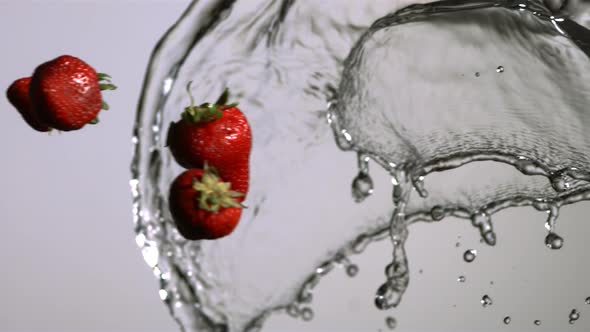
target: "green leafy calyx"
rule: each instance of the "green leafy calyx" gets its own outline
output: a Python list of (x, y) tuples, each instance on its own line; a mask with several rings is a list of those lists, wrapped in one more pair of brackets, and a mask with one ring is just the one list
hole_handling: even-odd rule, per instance
[(235, 199), (244, 196), (244, 194), (236, 191), (231, 191), (231, 183), (227, 182), (221, 182), (216, 170), (205, 163), (204, 173), (201, 179), (194, 179), (193, 184), (193, 189), (198, 192), (197, 199), (200, 209), (216, 213), (222, 208), (236, 207), (237, 208), (243, 208), (244, 206)]
[(189, 122), (199, 124), (214, 121), (220, 118), (223, 114), (223, 110), (229, 108), (237, 106), (237, 103), (227, 104), (229, 97), (229, 90), (226, 88), (215, 103), (206, 103), (196, 106), (194, 102), (194, 99), (190, 91), (192, 80), (187, 85), (187, 90), (190, 100), (190, 106), (186, 107), (184, 111), (181, 115), (182, 119)]

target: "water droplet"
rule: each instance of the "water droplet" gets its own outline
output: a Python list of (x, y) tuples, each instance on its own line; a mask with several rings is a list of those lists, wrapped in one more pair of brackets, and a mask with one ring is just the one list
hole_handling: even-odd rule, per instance
[(477, 255), (477, 250), (471, 249), (466, 251), (465, 252), (463, 256), (464, 260), (464, 261), (469, 263), (474, 261)]
[(359, 203), (365, 200), (369, 196), (373, 193), (373, 182), (370, 176), (366, 173), (360, 172), (353, 181), (352, 186), (352, 195), (355, 201), (355, 202)]
[(464, 276), (459, 276), (457, 279), (458, 282), (463, 283), (466, 281), (466, 277)]
[(358, 266), (354, 264), (350, 264), (352, 265), (347, 266), (346, 271), (347, 275), (351, 277), (355, 277), (358, 274), (359, 270)]
[(580, 314), (579, 313), (576, 309), (572, 309), (572, 310), (569, 315), (569, 323), (572, 324), (580, 318)]
[(376, 293), (375, 300), (375, 304), (378, 309), (383, 310), (389, 309), (389, 308), (397, 306), (401, 299), (401, 294), (396, 288), (392, 281), (388, 281), (380, 286)]
[(442, 220), (444, 217), (444, 210), (442, 207), (437, 205), (432, 208), (430, 213), (433, 220), (438, 221)]
[(300, 313), (299, 308), (295, 305), (289, 305), (287, 308), (287, 314), (288, 314), (293, 317), (298, 317)]
[(397, 320), (393, 317), (387, 317), (386, 320), (386, 324), (388, 328), (392, 330), (396, 328), (397, 326)]
[(460, 242), (456, 242), (455, 247), (460, 247), (461, 245), (461, 243)]
[(564, 240), (558, 234), (551, 232), (546, 236), (545, 241), (545, 243), (547, 247), (553, 250), (558, 250), (562, 248)]
[(541, 325), (541, 321), (539, 320), (535, 320), (534, 323), (535, 325), (540, 326)]
[(312, 309), (307, 307), (302, 309), (301, 310), (301, 315), (302, 319), (306, 321), (310, 321), (313, 319), (314, 315), (314, 313)]
[(486, 244), (493, 246), (496, 244), (496, 236), (495, 232), (491, 231), (489, 231), (483, 235), (483, 238)]
[(498, 66), (496, 70), (497, 73), (503, 73), (505, 69), (504, 68), (503, 66)]
[(421, 274), (423, 273), (423, 269), (421, 269), (418, 271), (420, 275)]
[(166, 301), (168, 297), (168, 292), (166, 290), (162, 289), (160, 289), (159, 292), (160, 297), (162, 301)]
[[(351, 150), (353, 146), (352, 137), (348, 132), (346, 129), (342, 129), (336, 136), (336, 143), (340, 149), (341, 149), (345, 151)], [(339, 121), (334, 121), (334, 117), (332, 120), (333, 129), (339, 127), (338, 122)]]
[(483, 307), (491, 306), (493, 303), (492, 299), (487, 295), (484, 295), (481, 300), (480, 303), (481, 303)]
[(489, 245), (493, 247), (496, 243), (496, 234), (494, 233), (493, 226), (490, 215), (484, 212), (479, 212), (472, 214), (471, 219), (472, 225), (478, 228), (483, 241)]
[(424, 198), (428, 197), (428, 192), (425, 188), (424, 181), (424, 176), (420, 176), (416, 178), (414, 178), (412, 179), (413, 187), (418, 193), (420, 197)]
[(476, 72), (475, 75), (476, 77), (480, 77), (480, 72)]
[(509, 324), (511, 323), (511, 318), (510, 316), (506, 316), (503, 320), (504, 324), (508, 325)]
[(590, 297), (587, 297), (585, 301), (585, 304), (590, 305)]

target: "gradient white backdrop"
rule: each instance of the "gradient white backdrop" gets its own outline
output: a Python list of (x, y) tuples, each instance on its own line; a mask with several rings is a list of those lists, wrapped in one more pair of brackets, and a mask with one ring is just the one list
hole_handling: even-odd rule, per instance
[[(76, 132), (45, 134), (30, 130), (3, 96), (0, 103), (0, 332), (156, 332), (179, 331), (157, 295), (157, 284), (134, 242), (129, 185), (130, 137), (143, 76), (152, 48), (163, 33), (183, 11), (190, 0), (143, 0), (63, 1), (0, 0), (0, 86), (3, 92), (14, 79), (30, 75), (36, 65), (63, 54), (75, 55), (87, 61), (100, 71), (110, 73), (119, 89), (106, 95), (112, 110), (101, 114), (101, 123)], [(563, 209), (560, 220), (560, 234), (566, 238), (566, 244), (559, 254), (544, 248), (543, 214), (519, 208), (501, 214), (496, 224), (499, 240), (498, 248), (491, 249), (481, 245), (476, 231), (466, 222), (446, 222), (435, 225), (415, 225), (407, 245), (413, 279), (401, 307), (390, 313), (378, 312), (372, 305), (372, 295), (383, 279), (383, 269), (390, 255), (390, 246), (386, 242), (369, 248), (369, 254), (353, 259), (361, 268), (358, 278), (351, 281), (340, 273), (332, 273), (314, 295), (316, 319), (311, 323), (273, 317), (268, 326), (270, 331), (385, 331), (384, 318), (393, 313), (400, 323), (400, 331), (406, 331), (405, 326), (417, 327), (424, 331), (564, 331), (588, 331), (590, 327), (590, 307), (582, 303), (590, 291), (586, 276), (590, 273), (590, 257), (587, 240), (590, 235), (590, 223), (586, 222), (590, 204), (585, 203)], [(477, 261), (467, 266), (460, 257), (467, 247), (480, 249)], [(576, 306), (583, 316), (575, 326), (567, 325), (567, 314)], [(484, 310), (478, 302), (486, 292), (494, 298), (495, 305)], [(505, 327), (501, 319), (508, 314), (513, 315), (513, 325)], [(455, 282), (460, 273), (468, 276), (466, 285)], [(547, 319), (540, 328), (531, 323), (537, 318)], [(350, 164), (351, 179), (355, 168)]]
[(0, 146), (1, 156), (0, 193), (0, 332), (31, 331), (61, 332), (74, 331), (178, 331), (157, 295), (157, 284), (134, 243), (130, 193), (128, 184), (131, 153), (130, 135), (143, 76), (152, 48), (160, 37), (189, 4), (188, 0), (59, 1), (0, 0), (0, 86), (3, 92), (14, 79), (30, 75), (37, 64), (64, 54), (70, 54), (82, 58), (99, 70), (111, 74), (119, 89), (107, 94), (111, 110), (103, 114), (101, 124), (76, 132), (50, 135), (29, 130), (4, 97), (0, 98)]

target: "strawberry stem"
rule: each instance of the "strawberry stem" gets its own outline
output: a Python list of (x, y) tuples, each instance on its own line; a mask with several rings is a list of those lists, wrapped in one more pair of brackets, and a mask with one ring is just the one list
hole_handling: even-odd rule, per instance
[(215, 103), (215, 104), (220, 105), (226, 105), (228, 101), (229, 97), (229, 89), (226, 87), (223, 92)]
[(189, 81), (186, 88), (189, 96), (190, 104), (180, 116), (183, 120), (197, 124), (213, 121), (219, 119), (223, 114), (223, 110), (228, 108), (235, 107), (238, 103), (233, 103), (229, 105), (226, 105), (229, 98), (229, 89), (225, 88), (223, 92), (216, 102), (212, 104), (210, 103), (204, 103), (198, 106), (195, 106), (195, 102), (190, 90), (193, 81)]
[(193, 182), (193, 189), (199, 193), (196, 198), (200, 209), (215, 213), (218, 213), (221, 208), (228, 208), (230, 207), (241, 208), (245, 207), (235, 199), (244, 196), (244, 194), (236, 191), (231, 191), (231, 182), (222, 182), (214, 168), (210, 167), (205, 162), (204, 173), (200, 180), (195, 178)]

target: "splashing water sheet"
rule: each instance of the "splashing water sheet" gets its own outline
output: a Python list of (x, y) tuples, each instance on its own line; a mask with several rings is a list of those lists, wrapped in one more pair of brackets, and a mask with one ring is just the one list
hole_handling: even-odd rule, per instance
[[(397, 329), (404, 320), (392, 317), (410, 286), (411, 267), (406, 246), (411, 225), (436, 224), (448, 218), (467, 222), (476, 230), (484, 244), (467, 250), (453, 247), (463, 263), (471, 268), (485, 261), (486, 248), (499, 244), (502, 238), (494, 223), (494, 215), (508, 208), (524, 207), (544, 214), (545, 234), (539, 241), (550, 252), (560, 252), (569, 245), (557, 224), (562, 207), (590, 199), (590, 140), (585, 128), (590, 127), (590, 49), (589, 14), (563, 4), (558, 15), (554, 2), (528, 1), (375, 1), (203, 0), (194, 1), (156, 46), (149, 63), (133, 135), (132, 190), (137, 245), (160, 283), (159, 293), (183, 331), (258, 331), (273, 311), (306, 321), (315, 319), (314, 290), (336, 270), (356, 279), (364, 272), (353, 260), (373, 243), (388, 243), (389, 256), (371, 296), (374, 307), (386, 311), (381, 322), (383, 329)], [(251, 187), (240, 225), (231, 236), (215, 241), (187, 241), (175, 230), (167, 206), (168, 185), (181, 171), (164, 145), (169, 122), (175, 121), (187, 103), (184, 87), (189, 80), (196, 100), (209, 101), (227, 86), (252, 126)], [(495, 326), (526, 324), (516, 313), (500, 312), (502, 297), (480, 293), (478, 307), (494, 313)], [(583, 313), (565, 307), (564, 322), (583, 326)], [(455, 270), (462, 288), (473, 279)], [(535, 316), (526, 322), (527, 327), (541, 323)]]

